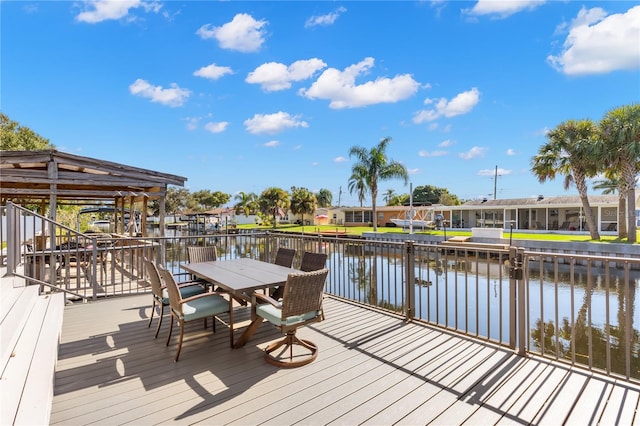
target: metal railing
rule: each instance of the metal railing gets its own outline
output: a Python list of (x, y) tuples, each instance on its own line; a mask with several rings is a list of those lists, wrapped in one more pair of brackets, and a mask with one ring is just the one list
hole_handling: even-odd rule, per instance
[[(425, 322), (461, 334), (511, 348), (521, 354), (531, 353), (640, 383), (640, 337), (637, 312), (640, 307), (640, 258), (535, 252), (502, 244), (417, 243), (413, 241), (387, 241), (336, 236), (266, 232), (136, 238), (81, 234), (17, 206), (8, 205), (1, 211), (8, 220), (0, 233), (7, 271), (15, 274), (19, 264), (24, 264), (24, 275), (29, 283), (41, 285), (42, 291), (63, 291), (70, 297), (86, 300), (119, 295), (144, 293), (150, 291), (141, 259), (145, 256), (159, 261), (180, 278), (187, 278), (180, 266), (187, 262), (187, 247), (191, 245), (215, 245), (220, 260), (244, 257), (273, 262), (278, 246), (296, 249), (294, 267), (299, 266), (304, 251), (326, 252), (329, 271), (325, 291), (333, 296), (402, 316), (407, 320)], [(45, 229), (52, 238), (37, 238), (37, 229)]]

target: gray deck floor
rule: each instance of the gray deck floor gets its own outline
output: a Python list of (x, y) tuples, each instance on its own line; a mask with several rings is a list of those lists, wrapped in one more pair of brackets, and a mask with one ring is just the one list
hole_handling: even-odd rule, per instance
[[(175, 344), (165, 347), (167, 320), (158, 340), (153, 339), (153, 328), (147, 328), (151, 295), (118, 298), (66, 307), (56, 378), (51, 424), (152, 424), (183, 423), (256, 425), (261, 424), (347, 425), (500, 424), (593, 424), (614, 425), (640, 424), (640, 387), (535, 358), (518, 357), (508, 350), (479, 342), (420, 324), (406, 323), (396, 318), (329, 298), (325, 299), (326, 320), (299, 330), (299, 335), (318, 344), (320, 353), (316, 362), (297, 369), (279, 369), (264, 362), (261, 350), (268, 342), (280, 337), (276, 329), (264, 322), (249, 344), (240, 349), (229, 349), (227, 329), (219, 323), (216, 334), (204, 330), (201, 323), (188, 325), (180, 361), (174, 364)], [(245, 307), (236, 315), (243, 319), (249, 318)]]

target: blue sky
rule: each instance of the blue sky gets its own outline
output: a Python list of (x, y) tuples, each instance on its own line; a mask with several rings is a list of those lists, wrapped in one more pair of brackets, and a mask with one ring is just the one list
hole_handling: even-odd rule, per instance
[[(228, 1), (0, 1), (1, 27), (0, 107), (5, 115), (47, 138), (62, 151), (188, 177), (189, 190), (209, 189), (234, 195), (241, 191), (259, 193), (269, 186), (331, 190), (335, 204), (358, 205), (357, 195), (347, 192), (353, 159), (348, 156), (350, 146), (372, 147), (385, 137), (392, 137), (387, 156), (406, 165), (413, 185), (442, 186), (463, 199), (488, 197), (507, 198), (577, 194), (574, 188), (564, 192), (561, 179), (541, 185), (530, 171), (530, 160), (545, 141), (545, 131), (568, 119), (600, 119), (611, 108), (640, 101), (640, 2), (621, 1), (506, 1), (332, 2)], [(380, 191), (410, 192), (400, 180), (380, 182)]]

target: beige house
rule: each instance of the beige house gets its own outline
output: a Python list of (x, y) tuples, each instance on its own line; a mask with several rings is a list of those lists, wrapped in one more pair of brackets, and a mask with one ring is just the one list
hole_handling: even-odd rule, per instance
[[(447, 227), (468, 229), (478, 227), (510, 229), (542, 231), (553, 230), (588, 231), (583, 207), (579, 196), (559, 196), (549, 197), (540, 196), (527, 198), (489, 200), (485, 199), (469, 201), (459, 206), (434, 205), (429, 207), (414, 206), (414, 214), (421, 209), (433, 209), (436, 215), (441, 214), (446, 222)], [(616, 233), (618, 224), (618, 195), (590, 195), (589, 200), (599, 231)], [(371, 207), (336, 207), (328, 210), (329, 223), (344, 226), (366, 226), (372, 224), (373, 220)], [(377, 206), (378, 226), (390, 226), (392, 218), (402, 218), (409, 214), (410, 206)], [(636, 206), (640, 206), (640, 196), (636, 200)], [(636, 218), (640, 218), (640, 211), (636, 210)]]

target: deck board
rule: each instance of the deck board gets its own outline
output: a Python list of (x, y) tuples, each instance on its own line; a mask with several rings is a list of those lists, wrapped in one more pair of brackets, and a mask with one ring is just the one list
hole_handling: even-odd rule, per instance
[[(169, 323), (166, 318), (158, 339), (153, 338), (155, 323), (148, 329), (150, 295), (115, 298), (67, 307), (63, 326), (51, 418), (51, 424), (229, 424), (246, 425), (267, 424), (342, 425), (365, 424), (519, 424), (532, 422), (577, 424), (581, 422), (638, 422), (635, 412), (640, 398), (638, 387), (534, 357), (519, 357), (509, 350), (418, 323), (406, 323), (399, 318), (330, 298), (325, 299), (326, 321), (308, 326), (299, 331), (301, 337), (310, 339), (320, 347), (318, 359), (309, 365), (295, 369), (279, 369), (266, 363), (261, 351), (270, 341), (280, 338), (278, 331), (267, 323), (262, 324), (249, 343), (241, 349), (229, 349), (227, 328), (218, 323), (216, 333), (196, 322), (187, 325), (180, 362), (174, 364), (175, 344), (164, 346)], [(246, 324), (250, 310), (243, 308), (236, 311), (236, 321)]]

